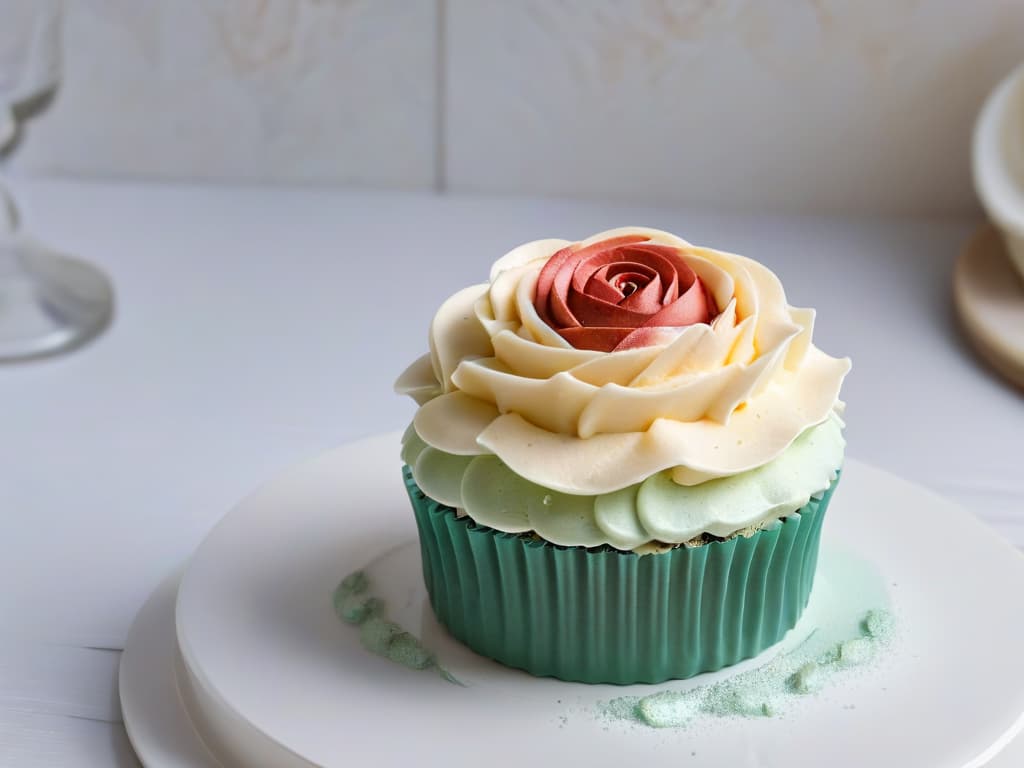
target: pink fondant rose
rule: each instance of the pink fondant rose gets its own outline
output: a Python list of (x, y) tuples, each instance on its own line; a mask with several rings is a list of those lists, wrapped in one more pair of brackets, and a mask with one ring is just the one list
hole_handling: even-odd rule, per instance
[(534, 304), (541, 318), (575, 348), (608, 352), (650, 345), (663, 340), (666, 330), (710, 322), (719, 312), (712, 297), (700, 279), (684, 260), (678, 247), (649, 242), (647, 235), (625, 235), (600, 241), (584, 247), (574, 244), (560, 250), (549, 259), (538, 277)]

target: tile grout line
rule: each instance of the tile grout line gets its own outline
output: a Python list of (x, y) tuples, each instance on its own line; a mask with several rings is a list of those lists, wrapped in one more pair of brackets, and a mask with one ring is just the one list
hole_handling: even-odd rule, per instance
[(434, 164), (434, 187), (436, 193), (442, 194), (447, 191), (446, 114), (447, 105), (446, 70), (447, 52), (446, 48), (447, 40), (446, 28), (447, 16), (447, 0), (436, 0), (435, 69)]

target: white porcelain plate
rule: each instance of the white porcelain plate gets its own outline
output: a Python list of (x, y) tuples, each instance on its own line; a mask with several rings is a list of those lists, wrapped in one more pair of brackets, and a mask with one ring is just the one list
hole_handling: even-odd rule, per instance
[[(971, 515), (925, 490), (854, 461), (848, 461), (826, 522), (818, 579), (806, 616), (781, 646), (792, 646), (818, 626), (854, 628), (866, 609), (887, 604), (898, 617), (900, 636), (881, 661), (812, 696), (795, 697), (780, 717), (700, 720), (683, 729), (656, 729), (601, 718), (596, 705), (609, 699), (695, 685), (737, 673), (735, 668), (711, 677), (656, 686), (592, 686), (534, 678), (477, 656), (448, 638), (430, 613), (422, 583), (414, 525), (400, 477), (396, 435), (386, 435), (339, 448), (286, 474), (239, 505), (216, 527), (189, 563), (176, 598), (177, 635), (186, 674), (174, 674), (178, 650), (170, 638), (172, 581), (140, 613), (122, 663), (121, 693), (129, 735), (145, 765), (155, 767), (215, 764), (192, 729), (186, 709), (224, 765), (320, 766), (422, 764), (517, 766), (565, 761), (623, 765), (646, 760), (685, 766), (925, 766), (929, 768), (1022, 765), (1022, 744), (1011, 741), (1024, 722), (1024, 557)], [(332, 614), (331, 592), (343, 575), (365, 567), (375, 593), (387, 598), (392, 617), (430, 646), (466, 687), (452, 685), (431, 672), (410, 671), (363, 650), (356, 631)], [(739, 668), (761, 665), (777, 648)], [(183, 708), (176, 686), (184, 690), (188, 706)]]

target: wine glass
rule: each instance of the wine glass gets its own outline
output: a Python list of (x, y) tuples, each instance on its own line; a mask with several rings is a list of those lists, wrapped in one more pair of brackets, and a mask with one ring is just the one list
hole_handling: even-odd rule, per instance
[[(21, 227), (17, 208), (0, 175), (0, 362), (10, 362), (59, 353), (80, 345), (100, 332), (110, 320), (114, 294), (110, 282), (97, 268), (85, 262), (58, 253), (27, 235)], [(0, 172), (20, 139), (20, 122), (45, 109), (58, 84), (60, 73), (60, 26), (62, 6), (60, 0), (6, 0), (0, 12)]]

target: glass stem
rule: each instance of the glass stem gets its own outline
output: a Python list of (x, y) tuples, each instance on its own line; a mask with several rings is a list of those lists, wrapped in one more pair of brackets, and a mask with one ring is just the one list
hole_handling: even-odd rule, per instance
[(0, 279), (11, 276), (23, 270), (16, 248), (11, 247), (10, 238), (18, 229), (19, 217), (16, 203), (11, 193), (4, 183), (3, 175), (0, 175)]

